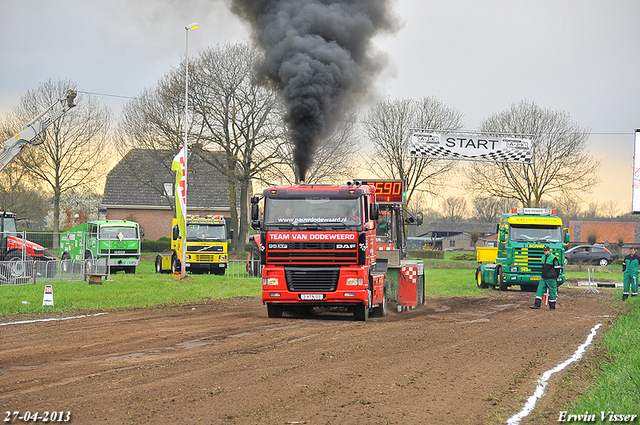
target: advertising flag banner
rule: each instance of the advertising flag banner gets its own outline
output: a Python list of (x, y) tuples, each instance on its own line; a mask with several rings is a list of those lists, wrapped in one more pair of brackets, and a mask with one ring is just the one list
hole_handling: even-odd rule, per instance
[(640, 214), (640, 129), (635, 129), (634, 148), (634, 158), (633, 163), (634, 165), (632, 201), (632, 210), (634, 214)]
[(431, 158), (455, 160), (467, 160), (480, 161), (530, 163), (533, 155), (533, 142), (528, 138), (504, 136), (497, 136), (475, 133), (454, 132), (450, 133), (442, 133), (429, 130), (414, 130), (410, 139), (408, 156), (415, 158)]
[(175, 157), (172, 164), (172, 170), (176, 171), (175, 191), (176, 215), (181, 236), (186, 235), (186, 177), (186, 145)]

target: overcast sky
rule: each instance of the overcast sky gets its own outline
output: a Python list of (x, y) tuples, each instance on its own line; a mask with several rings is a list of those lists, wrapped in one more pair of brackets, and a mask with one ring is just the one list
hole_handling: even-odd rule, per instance
[[(501, 0), (395, 0), (394, 9), (403, 26), (396, 34), (376, 38), (376, 48), (388, 55), (389, 64), (372, 91), (372, 99), (418, 98), (433, 96), (464, 113), (465, 129), (475, 130), (484, 118), (524, 99), (536, 102), (540, 107), (567, 112), (579, 126), (592, 131), (589, 147), (592, 154), (604, 161), (600, 173), (603, 183), (593, 192), (599, 201), (617, 200), (624, 213), (630, 209), (632, 178), (633, 130), (640, 127), (640, 0), (547, 0), (525, 1)], [(68, 79), (77, 82), (79, 91), (133, 97), (152, 85), (172, 67), (178, 66), (185, 53), (185, 25), (197, 21), (201, 27), (189, 32), (189, 52), (192, 57), (201, 49), (215, 44), (249, 39), (249, 28), (229, 11), (225, 0), (157, 0), (153, 1), (105, 0), (98, 2), (67, 0), (60, 2), (28, 0), (1, 0), (0, 5), (0, 56), (2, 60), (0, 79), (0, 117), (18, 104), (21, 94), (47, 80)], [(112, 107), (117, 115), (126, 98), (99, 96), (100, 101)]]

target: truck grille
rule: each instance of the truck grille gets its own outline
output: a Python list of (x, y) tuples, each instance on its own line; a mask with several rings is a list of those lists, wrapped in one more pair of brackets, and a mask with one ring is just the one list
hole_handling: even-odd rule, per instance
[(540, 274), (542, 270), (541, 257), (545, 254), (541, 248), (516, 248), (514, 252), (514, 262), (519, 265), (524, 266), (528, 266), (531, 272), (535, 274)]
[(137, 256), (139, 253), (137, 249), (114, 249), (110, 250), (106, 249), (102, 249), (100, 252), (100, 256), (109, 256), (112, 258), (122, 258), (126, 257)]
[(294, 292), (332, 292), (336, 290), (339, 274), (339, 268), (299, 268), (289, 267), (285, 269), (285, 274), (288, 290)]
[(210, 263), (217, 262), (216, 256), (212, 254), (190, 254), (191, 260), (191, 261), (195, 262), (206, 263)]
[[(350, 265), (358, 263), (358, 243), (343, 244), (331, 242), (288, 242), (285, 248), (274, 249), (270, 247), (267, 248), (267, 264), (321, 264)], [(344, 248), (347, 245), (351, 245), (354, 247)]]
[(187, 246), (187, 251), (190, 252), (222, 252), (224, 251), (224, 247), (222, 246)]

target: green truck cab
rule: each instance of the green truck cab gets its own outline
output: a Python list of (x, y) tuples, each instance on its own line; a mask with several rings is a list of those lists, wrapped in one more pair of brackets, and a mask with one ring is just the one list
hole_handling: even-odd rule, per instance
[(110, 268), (109, 272), (125, 271), (125, 273), (135, 273), (137, 267), (140, 263), (141, 254), (140, 231), (138, 223), (125, 220), (99, 220), (81, 224), (67, 231), (61, 235), (60, 248), (60, 256), (63, 269), (67, 263), (63, 260), (83, 261), (88, 260), (103, 260)]
[[(564, 264), (565, 245), (569, 243), (569, 233), (563, 230), (562, 219), (556, 215), (556, 209), (534, 208), (514, 208), (511, 213), (502, 215), (498, 228), (498, 247), (477, 247), (477, 261), (483, 264), (476, 269), (476, 283), (479, 288), (498, 287), (502, 292), (510, 286), (519, 285), (522, 290), (535, 291), (541, 278), (543, 249), (547, 245), (551, 251), (558, 259), (560, 264)], [(559, 287), (565, 280), (564, 268), (557, 279)]]

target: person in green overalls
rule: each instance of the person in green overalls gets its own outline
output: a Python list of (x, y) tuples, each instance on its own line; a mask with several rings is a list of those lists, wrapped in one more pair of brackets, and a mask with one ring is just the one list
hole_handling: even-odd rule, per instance
[(640, 258), (636, 253), (635, 248), (630, 248), (630, 254), (625, 257), (622, 265), (623, 275), (623, 292), (622, 301), (626, 300), (629, 296), (629, 291), (631, 288), (631, 296), (634, 297), (638, 295), (638, 282), (640, 263)]
[(545, 246), (543, 249), (544, 254), (541, 259), (542, 267), (541, 279), (539, 283), (534, 304), (529, 308), (536, 309), (540, 309), (541, 307), (542, 298), (547, 289), (549, 290), (549, 310), (555, 310), (557, 293), (557, 278), (560, 274), (560, 265), (556, 256), (551, 253), (549, 247)]

